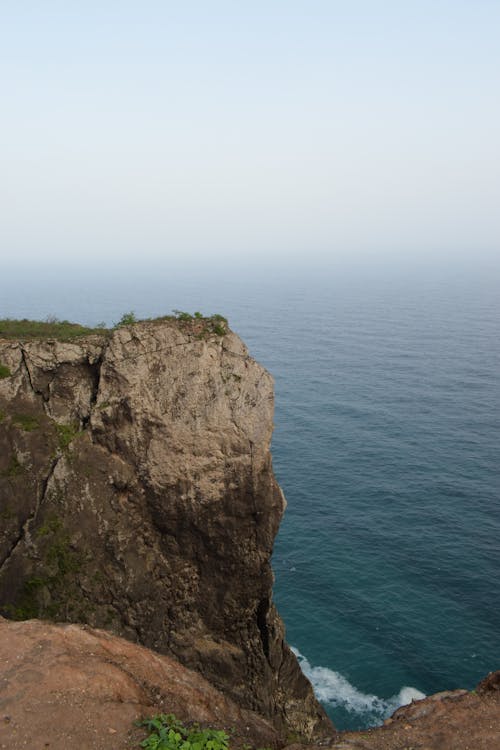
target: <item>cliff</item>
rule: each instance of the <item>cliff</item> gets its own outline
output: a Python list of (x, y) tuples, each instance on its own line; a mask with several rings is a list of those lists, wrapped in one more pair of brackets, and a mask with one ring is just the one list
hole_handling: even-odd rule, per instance
[(270, 375), (250, 357), (237, 335), (199, 320), (181, 322), (167, 319), (120, 327), (110, 332), (70, 340), (0, 340), (0, 614), (13, 619), (41, 618), (84, 623), (109, 630), (172, 657), (201, 674), (240, 706), (271, 720), (276, 728), (310, 738), (331, 731), (331, 726), (285, 641), (283, 625), (273, 605), (270, 557), (285, 503), (272, 471), (270, 448), (273, 412), (273, 384)]

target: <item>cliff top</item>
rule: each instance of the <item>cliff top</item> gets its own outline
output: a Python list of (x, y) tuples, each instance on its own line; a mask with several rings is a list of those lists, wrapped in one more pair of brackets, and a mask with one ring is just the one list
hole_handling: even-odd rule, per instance
[(68, 341), (78, 338), (93, 335), (109, 336), (113, 330), (121, 327), (133, 325), (140, 323), (166, 323), (170, 322), (201, 337), (205, 334), (223, 335), (228, 332), (227, 319), (218, 313), (206, 316), (199, 312), (191, 314), (183, 311), (174, 310), (172, 315), (168, 315), (138, 320), (132, 311), (125, 313), (113, 327), (109, 327), (104, 323), (98, 323), (94, 328), (65, 320), (50, 317), (43, 321), (5, 318), (0, 320), (0, 339), (17, 340), (48, 339), (56, 339), (62, 341)]

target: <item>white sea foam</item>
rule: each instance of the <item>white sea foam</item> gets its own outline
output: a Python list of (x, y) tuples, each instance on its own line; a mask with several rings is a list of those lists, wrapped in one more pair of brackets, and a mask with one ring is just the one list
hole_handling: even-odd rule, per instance
[(412, 687), (402, 687), (398, 694), (386, 699), (370, 694), (365, 694), (360, 691), (339, 673), (321, 666), (313, 667), (306, 658), (296, 648), (291, 649), (297, 657), (302, 670), (313, 686), (316, 696), (322, 703), (326, 703), (334, 707), (341, 707), (352, 713), (370, 715), (375, 723), (378, 720), (382, 721), (389, 716), (400, 706), (409, 704), (413, 700), (418, 700), (426, 697), (424, 693)]

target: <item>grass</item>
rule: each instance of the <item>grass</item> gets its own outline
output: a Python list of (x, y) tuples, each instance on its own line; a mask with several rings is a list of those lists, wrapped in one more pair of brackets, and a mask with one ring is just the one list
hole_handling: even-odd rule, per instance
[(63, 452), (75, 438), (81, 433), (75, 425), (69, 424), (60, 424), (56, 423), (56, 428), (58, 439), (58, 446)]
[[(94, 334), (109, 336), (112, 330), (140, 322), (160, 322), (166, 320), (176, 321), (182, 326), (192, 329), (194, 333), (201, 335), (212, 334), (223, 336), (228, 332), (228, 323), (226, 318), (219, 314), (205, 316), (198, 311), (192, 314), (182, 311), (174, 310), (172, 315), (161, 316), (156, 318), (137, 319), (133, 311), (125, 313), (111, 330), (101, 323), (95, 327), (88, 327), (65, 320), (59, 320), (55, 318), (49, 318), (43, 321), (7, 319), (0, 319), (0, 339), (32, 340), (37, 339), (54, 339), (67, 341)], [(0, 378), (10, 377), (11, 373), (7, 366), (0, 364)]]
[(201, 729), (196, 723), (187, 729), (173, 714), (160, 714), (150, 718), (135, 723), (139, 726), (144, 727), (149, 733), (148, 737), (139, 744), (146, 750), (229, 750), (229, 736), (222, 730), (217, 730), (209, 728)]
[(23, 414), (15, 414), (12, 418), (12, 422), (21, 428), (24, 432), (31, 432), (40, 427), (39, 419), (35, 416)]
[[(20, 320), (8, 319), (0, 319), (0, 338), (9, 339), (21, 339), (25, 340), (38, 339), (46, 339), (71, 340), (75, 338), (92, 334), (104, 334), (108, 332), (106, 328), (102, 327), (90, 328), (65, 320), (61, 321), (51, 318), (44, 321), (35, 321), (26, 319)], [(0, 377), (7, 377), (10, 373)]]

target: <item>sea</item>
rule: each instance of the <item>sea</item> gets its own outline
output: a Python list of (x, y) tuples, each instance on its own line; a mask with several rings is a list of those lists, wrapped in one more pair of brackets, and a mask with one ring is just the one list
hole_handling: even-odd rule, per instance
[(406, 268), (334, 268), (240, 267), (216, 263), (207, 269), (120, 264), (110, 270), (94, 266), (72, 270), (42, 265), (36, 272), (14, 269), (0, 276), (0, 317), (61, 318), (88, 324), (116, 323), (125, 312), (134, 311), (138, 318), (167, 314), (173, 309), (223, 314), (248, 345), (250, 353), (274, 375), (276, 400), (273, 446), (274, 469), (289, 502), (274, 549), (275, 601), (287, 628), (287, 638), (322, 703), (339, 730), (377, 726), (401, 704), (441, 690), (473, 687), (484, 675), (500, 667), (500, 274), (453, 266)]

